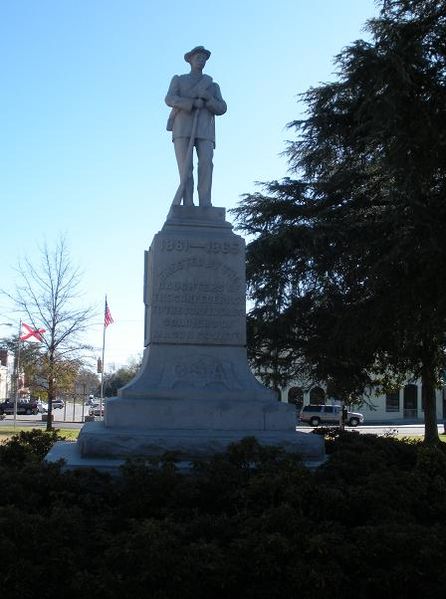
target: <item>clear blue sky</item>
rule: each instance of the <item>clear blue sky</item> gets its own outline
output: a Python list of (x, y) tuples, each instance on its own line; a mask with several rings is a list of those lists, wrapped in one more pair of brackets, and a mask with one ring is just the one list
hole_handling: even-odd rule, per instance
[[(350, 42), (365, 36), (362, 25), (379, 10), (373, 0), (229, 0), (225, 2), (133, 0), (0, 0), (0, 49), (2, 78), (0, 100), (0, 182), (2, 259), (0, 263), (0, 288), (13, 289), (18, 258), (36, 256), (44, 240), (51, 246), (62, 233), (67, 236), (73, 261), (82, 268), (86, 303), (95, 305), (101, 314), (105, 292), (115, 321), (108, 329), (106, 363), (119, 365), (143, 350), (143, 306), (142, 299), (143, 255), (163, 223), (179, 181), (171, 140), (164, 127), (169, 111), (163, 100), (172, 75), (189, 71), (182, 55), (196, 45), (204, 45), (213, 52), (205, 70), (218, 82), (229, 111), (217, 120), (217, 147), (214, 162), (213, 205), (234, 208), (243, 193), (255, 191), (255, 182), (280, 178), (286, 174), (286, 160), (280, 156), (286, 139), (293, 135), (284, 126), (301, 114), (297, 95), (324, 81), (333, 80), (333, 57)], [(88, 341), (100, 349), (102, 339), (100, 325), (92, 326)], [(19, 320), (3, 301), (0, 306), (0, 322)], [(0, 336), (11, 332), (0, 326)]]

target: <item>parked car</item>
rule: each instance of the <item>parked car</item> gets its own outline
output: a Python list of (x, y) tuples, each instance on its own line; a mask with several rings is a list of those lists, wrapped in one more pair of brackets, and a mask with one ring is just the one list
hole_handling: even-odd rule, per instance
[[(316, 427), (322, 424), (340, 424), (340, 421), (342, 413), (342, 406), (334, 405), (311, 405), (311, 404), (303, 407), (300, 413), (300, 420), (305, 423), (309, 424), (311, 426)], [(364, 417), (362, 413), (347, 411), (346, 413), (345, 422), (348, 426), (355, 427), (364, 422)]]
[(61, 399), (55, 398), (52, 403), (52, 408), (55, 409), (60, 409), (64, 408), (65, 404), (65, 402)]
[(101, 408), (99, 403), (96, 404), (89, 407), (89, 415), (92, 416), (103, 416), (104, 414), (105, 401), (104, 401)]
[(37, 406), (38, 412), (43, 413), (47, 413), (48, 411), (48, 405), (47, 403), (40, 400), (37, 401)]
[[(38, 412), (37, 401), (31, 401), (19, 400), (17, 403), (17, 415), (26, 415), (37, 414)], [(14, 414), (14, 400), (6, 400), (0, 404), (0, 415), (8, 414), (10, 415)]]

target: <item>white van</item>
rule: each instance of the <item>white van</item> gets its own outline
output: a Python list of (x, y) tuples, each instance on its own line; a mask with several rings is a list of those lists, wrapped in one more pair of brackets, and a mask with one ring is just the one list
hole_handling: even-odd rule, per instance
[[(316, 427), (322, 424), (340, 424), (342, 415), (342, 406), (336, 405), (305, 405), (300, 412), (300, 420), (305, 423), (309, 424), (311, 426)], [(352, 427), (355, 427), (364, 422), (364, 418), (363, 414), (354, 412), (347, 411), (345, 424)]]

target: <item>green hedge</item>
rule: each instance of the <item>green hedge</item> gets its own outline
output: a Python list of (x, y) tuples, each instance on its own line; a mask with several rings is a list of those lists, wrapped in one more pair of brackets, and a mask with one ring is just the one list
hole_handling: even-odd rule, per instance
[(92, 471), (61, 473), (59, 466), (42, 464), (42, 457), (58, 435), (37, 431), (21, 433), (0, 448), (0, 548), (1, 570), (0, 589), (2, 598), (100, 598), (213, 599), (242, 597), (246, 599), (371, 598), (443, 597), (446, 579), (446, 456), (441, 449), (428, 449), (419, 444), (354, 433), (335, 434), (327, 442), (331, 459), (316, 472), (309, 472), (296, 457), (262, 447), (249, 438), (206, 463), (196, 464), (193, 473), (185, 476), (176, 470), (174, 456), (152, 464), (133, 462), (125, 466), (122, 477), (116, 480)]

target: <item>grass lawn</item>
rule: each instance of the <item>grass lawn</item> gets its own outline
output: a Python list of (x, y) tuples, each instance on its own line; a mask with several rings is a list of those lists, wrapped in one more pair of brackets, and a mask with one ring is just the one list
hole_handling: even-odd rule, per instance
[[(5, 442), (15, 434), (19, 433), (21, 431), (27, 431), (32, 430), (32, 427), (27, 426), (27, 427), (16, 426), (15, 431), (13, 425), (9, 426), (0, 426), (0, 443)], [(80, 429), (67, 429), (61, 428), (57, 429), (60, 436), (67, 440), (76, 440), (79, 434)], [(40, 426), (38, 430), (41, 430)]]
[[(424, 435), (420, 434), (421, 435), (415, 435), (399, 434), (394, 436), (396, 437), (394, 438), (401, 439), (407, 439), (410, 441), (417, 440), (419, 441), (423, 439)], [(446, 434), (440, 434), (439, 437), (441, 442), (446, 443)]]
[[(0, 443), (2, 443), (21, 431), (28, 431), (33, 429), (30, 427), (16, 426), (15, 431), (13, 425), (9, 426), (0, 426)], [(59, 428), (56, 427), (60, 436), (67, 440), (75, 441), (78, 437), (80, 429), (64, 429), (63, 427)], [(399, 435), (394, 436), (399, 439), (421, 440), (423, 436), (421, 435)], [(446, 443), (446, 434), (441, 434), (439, 437), (441, 442)], [(35, 427), (38, 428), (41, 430), (41, 427)]]

